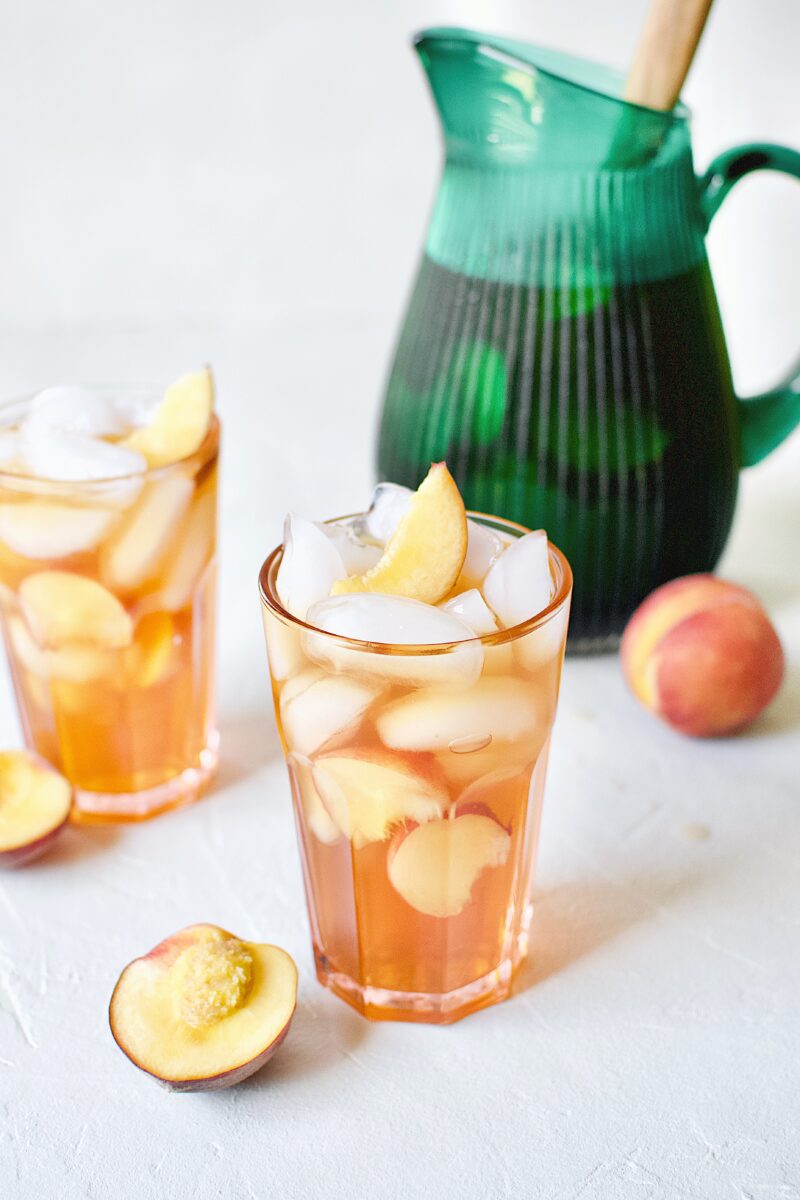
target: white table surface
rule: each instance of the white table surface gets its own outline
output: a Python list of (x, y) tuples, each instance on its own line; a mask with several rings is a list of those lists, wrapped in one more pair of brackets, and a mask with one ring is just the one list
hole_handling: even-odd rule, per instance
[[(437, 152), (432, 118), (400, 35), (423, 21), (458, 19), (535, 34), (526, 5), (472, 5), (404, 3), (380, 17), (360, 9), (335, 20), (317, 3), (310, 30), (257, 4), (144, 6), (106, 26), (91, 9), (39, 1), (14, 8), (13, 45), (0, 76), (17, 169), (3, 195), (13, 227), (0, 289), (0, 392), (74, 379), (166, 379), (205, 359), (215, 364), (224, 428), (219, 696), (224, 758), (215, 792), (196, 806), (141, 827), (68, 832), (47, 860), (0, 878), (0, 1196), (11, 1200), (215, 1198), (446, 1200), (791, 1200), (800, 1196), (800, 565), (800, 436), (744, 478), (736, 524), (721, 572), (755, 589), (771, 610), (787, 650), (788, 676), (778, 700), (746, 736), (710, 744), (683, 740), (640, 710), (625, 690), (615, 657), (566, 663), (545, 805), (531, 957), (512, 1000), (447, 1029), (367, 1023), (315, 982), (285, 773), (271, 716), (255, 576), (289, 506), (314, 517), (355, 509), (369, 493), (376, 397), (432, 184)], [(114, 1046), (105, 1022), (109, 996), (121, 966), (169, 933), (193, 921), (214, 921), (245, 937), (283, 944), (300, 966), (299, 1006), (290, 1037), (264, 1072), (226, 1094), (172, 1097), (134, 1069)], [(716, 252), (740, 379), (759, 384), (797, 334), (795, 274), (767, 236), (764, 217), (747, 244)], [(746, 109), (736, 80), (710, 69), (733, 46), (741, 66), (771, 20), (734, 30), (738, 1), (720, 14), (697, 99), (719, 99), (701, 158), (740, 136), (790, 137), (778, 112)], [(286, 125), (268, 120), (272, 76), (257, 65), (300, 60), (301, 31), (306, 59), (329, 87), (334, 154), (311, 99), (285, 109)], [(612, 18), (580, 0), (581, 23), (544, 13), (545, 40), (610, 57), (609, 37), (631, 37), (632, 1)], [(772, 0), (759, 8), (785, 20), (769, 68), (785, 92), (795, 10)], [(798, 229), (780, 188), (760, 191), (775, 233)], [(5, 673), (0, 676), (0, 745), (20, 739)], [(763, 57), (751, 93), (760, 104), (769, 72)], [(36, 192), (42, 180), (55, 181), (61, 209)], [(202, 91), (217, 58), (222, 85)], [(180, 62), (180, 96), (166, 85)], [(233, 49), (252, 55), (240, 76)], [(86, 78), (102, 81), (108, 110)], [(709, 828), (706, 841), (689, 836), (698, 822)], [(181, 39), (196, 14), (187, 56)], [(376, 112), (364, 107), (381, 86)]]

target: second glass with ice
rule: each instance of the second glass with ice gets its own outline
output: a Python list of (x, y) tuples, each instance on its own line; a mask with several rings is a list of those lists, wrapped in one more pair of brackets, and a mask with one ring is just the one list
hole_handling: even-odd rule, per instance
[(508, 995), (514, 970), (526, 953), (531, 911), (530, 893), (551, 727), (554, 720), (565, 641), (572, 579), (569, 564), (541, 531), (530, 532), (502, 519), (467, 513), (445, 464), (435, 464), (416, 494), (391, 484), (380, 485), (368, 513), (319, 525), (291, 514), (283, 543), (266, 561), (259, 580), (276, 710), (292, 785), (318, 978), (368, 1017), (445, 1023)]

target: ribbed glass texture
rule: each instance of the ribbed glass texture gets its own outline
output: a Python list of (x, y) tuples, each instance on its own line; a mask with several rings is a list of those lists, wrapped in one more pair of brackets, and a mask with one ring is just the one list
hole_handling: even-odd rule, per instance
[(417, 44), (445, 125), (446, 162), (423, 254), (388, 381), (378, 454), (379, 477), (417, 487), (432, 460), (446, 459), (471, 509), (498, 513), (532, 527), (544, 527), (574, 565), (571, 649), (600, 648), (613, 642), (638, 602), (658, 583), (684, 573), (711, 569), (721, 553), (734, 511), (739, 461), (739, 427), (729, 365), (704, 247), (705, 224), (694, 173), (685, 112), (658, 114), (624, 105), (593, 87), (616, 88), (617, 82), (589, 64), (571, 64), (578, 84), (538, 67), (534, 50), (445, 29), (424, 35)]

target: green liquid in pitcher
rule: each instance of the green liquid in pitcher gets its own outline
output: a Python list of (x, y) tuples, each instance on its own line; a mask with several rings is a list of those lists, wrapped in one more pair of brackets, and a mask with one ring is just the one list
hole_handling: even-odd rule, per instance
[(378, 477), (417, 487), (432, 461), (446, 460), (470, 508), (507, 517), (533, 528), (543, 527), (571, 561), (575, 582), (570, 628), (572, 646), (599, 646), (617, 637), (635, 606), (658, 584), (681, 574), (712, 569), (724, 546), (735, 504), (738, 464), (734, 392), (715, 299), (706, 262), (673, 278), (621, 285), (539, 288), (460, 275), (424, 258), (388, 383), (379, 447)]

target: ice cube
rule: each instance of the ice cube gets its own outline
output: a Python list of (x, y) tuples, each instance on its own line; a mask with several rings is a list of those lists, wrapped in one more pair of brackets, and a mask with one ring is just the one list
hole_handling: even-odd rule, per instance
[(376, 593), (355, 593), (331, 598), (313, 605), (308, 614), (308, 622), (318, 628), (347, 638), (380, 645), (434, 646), (458, 641), (465, 643), (447, 651), (421, 654), (372, 652), (350, 647), (320, 633), (304, 632), (304, 645), (309, 658), (347, 673), (412, 685), (438, 682), (442, 686), (464, 687), (480, 675), (484, 651), (467, 625), (455, 615), (419, 601)]
[(491, 567), (505, 550), (507, 544), (491, 529), (469, 518), (467, 522), (468, 532), (467, 551), (461, 574), (460, 590), (480, 586)]
[(157, 480), (147, 486), (135, 508), (129, 513), (119, 530), (105, 546), (101, 558), (101, 574), (107, 585), (115, 589), (132, 591), (154, 578), (169, 552), (192, 497), (194, 486), (192, 480), (173, 474)]
[(497, 622), (492, 612), (477, 589), (473, 588), (465, 591), (444, 602), (439, 606), (442, 610), (451, 613), (464, 622), (473, 632), (477, 636), (487, 635), (498, 631)]
[(276, 580), (276, 590), (283, 607), (296, 617), (304, 621), (310, 606), (329, 596), (333, 583), (348, 576), (338, 549), (316, 524), (294, 513), (289, 513), (284, 526), (284, 548)]
[(538, 530), (518, 538), (500, 556), (489, 570), (482, 587), (483, 596), (504, 628), (515, 626), (535, 616), (549, 605), (553, 591), (549, 560), (548, 542), (545, 531)]
[(147, 468), (147, 461), (138, 452), (82, 434), (49, 430), (45, 431), (25, 431), (22, 440), (22, 456), (25, 465), (31, 474), (44, 480), (74, 482), (120, 479), (129, 476), (143, 475)]
[(541, 745), (546, 726), (537, 689), (520, 679), (492, 677), (482, 679), (471, 687), (456, 694), (442, 693), (437, 689), (424, 689), (394, 701), (381, 710), (376, 719), (378, 733), (385, 745), (395, 750), (440, 751), (455, 743), (457, 749), (474, 739), (474, 745), (503, 742), (512, 743), (520, 740)]
[(78, 386), (55, 386), (41, 391), (32, 399), (23, 427), (26, 434), (39, 435), (53, 431), (86, 435), (97, 437), (120, 436), (126, 433), (130, 427), (130, 423), (118, 409), (114, 396), (110, 393)]
[(60, 558), (94, 549), (107, 534), (119, 517), (118, 511), (101, 508), (80, 508), (45, 502), (0, 504), (0, 541), (17, 554), (34, 559)]
[(0, 430), (0, 467), (7, 467), (15, 463), (19, 456), (21, 451), (21, 438), (19, 433), (15, 430), (7, 430)]
[(312, 765), (309, 759), (302, 755), (291, 753), (287, 756), (287, 764), (296, 805), (300, 812), (305, 824), (319, 841), (328, 845), (333, 844), (341, 838), (341, 832), (326, 810), (316, 789), (312, 774)]
[(408, 510), (414, 493), (411, 489), (392, 483), (384, 482), (377, 485), (374, 491), (368, 511), (355, 520), (355, 528), (358, 535), (383, 546), (391, 537)]
[(351, 521), (345, 522), (319, 524), (318, 526), (332, 542), (339, 552), (348, 575), (362, 575), (372, 568), (381, 557), (382, 551), (380, 546), (362, 541)]
[(125, 424), (126, 431), (133, 428), (140, 428), (149, 424), (163, 401), (163, 392), (152, 389), (123, 389), (115, 393), (114, 400), (115, 407)]
[(351, 679), (325, 675), (321, 672), (311, 670), (288, 681), (281, 694), (279, 706), (284, 735), (290, 750), (305, 755), (311, 755), (337, 734), (343, 733), (356, 725), (380, 691), (380, 687)]
[(559, 657), (563, 647), (567, 630), (568, 612), (567, 608), (560, 608), (542, 624), (514, 641), (514, 649), (517, 660), (524, 669), (533, 671)]
[(262, 606), (262, 617), (270, 669), (273, 679), (279, 682), (287, 679), (300, 670), (305, 660), (300, 640), (300, 629), (294, 627), (268, 609)]

